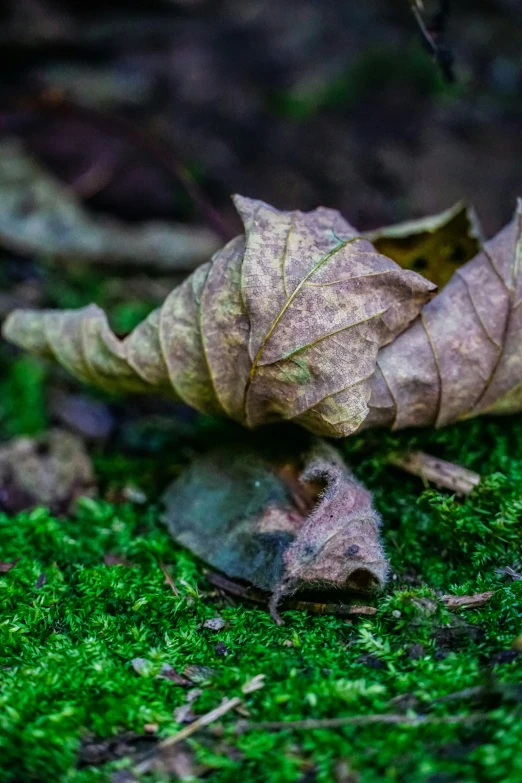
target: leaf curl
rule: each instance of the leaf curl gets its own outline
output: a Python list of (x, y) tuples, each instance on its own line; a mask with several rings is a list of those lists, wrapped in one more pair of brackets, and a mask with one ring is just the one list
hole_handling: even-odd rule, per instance
[(200, 456), (179, 476), (166, 493), (164, 520), (174, 538), (208, 563), (233, 578), (244, 580), (272, 594), (272, 613), (277, 621), (277, 604), (284, 596), (305, 590), (342, 591), (371, 593), (383, 586), (388, 568), (379, 537), (380, 519), (373, 508), (369, 492), (357, 482), (333, 447), (317, 439), (293, 438), (288, 449), (251, 436), (248, 443), (235, 443)]
[(73, 311), (35, 313), (15, 310), (4, 324), (4, 336), (27, 350), (54, 358), (79, 379), (112, 391), (161, 392), (209, 414), (225, 414), (252, 428), (271, 421), (292, 419), (319, 435), (344, 436), (356, 430), (368, 415), (368, 401), (379, 348), (393, 340), (419, 313), (423, 304), (431, 297), (434, 286), (415, 272), (403, 270), (393, 261), (380, 254), (335, 211), (321, 208), (309, 213), (279, 211), (259, 201), (236, 196), (236, 206), (245, 225), (245, 236), (236, 238), (171, 293), (161, 307), (123, 341), (110, 331), (105, 314), (95, 306)]
[(440, 426), (486, 413), (512, 413), (522, 409), (522, 278), (521, 270), (522, 250), (522, 202), (519, 201), (513, 221), (485, 245), (477, 256), (457, 271), (447, 286), (432, 301), (425, 305), (419, 318), (391, 344), (381, 350), (372, 384), (369, 415), (364, 423), (364, 427), (380, 425), (398, 429), (409, 426)]

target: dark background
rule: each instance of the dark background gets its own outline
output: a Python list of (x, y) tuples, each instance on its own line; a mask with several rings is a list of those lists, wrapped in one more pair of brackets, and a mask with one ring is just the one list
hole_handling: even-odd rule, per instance
[[(361, 230), (435, 212), (463, 197), (475, 203), (487, 235), (493, 233), (511, 216), (516, 196), (522, 192), (522, 103), (522, 9), (518, 0), (452, 0), (444, 39), (454, 54), (456, 83), (448, 84), (424, 47), (407, 0), (169, 0), (162, 2), (57, 2), (53, 0), (13, 0), (2, 4), (0, 25), (1, 85), (0, 132), (23, 138), (29, 150), (72, 187), (92, 208), (133, 220), (157, 217), (209, 223), (227, 237), (239, 228), (228, 197), (234, 191), (264, 199), (280, 208), (312, 208), (320, 204), (336, 207)], [(426, 2), (426, 20), (436, 11), (436, 4)]]

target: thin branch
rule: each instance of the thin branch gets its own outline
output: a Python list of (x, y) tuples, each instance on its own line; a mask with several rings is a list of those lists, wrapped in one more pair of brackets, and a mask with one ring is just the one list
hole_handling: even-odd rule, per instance
[(171, 576), (168, 572), (165, 565), (162, 560), (158, 556), (157, 560), (158, 564), (164, 575), (166, 581), (170, 587), (173, 593), (179, 598), (179, 592)]
[(387, 459), (388, 463), (422, 479), (426, 487), (429, 481), (439, 487), (446, 488), (459, 495), (468, 495), (480, 482), (480, 475), (461, 466), (442, 460), (420, 451), (411, 451), (389, 455)]
[(447, 724), (445, 725), (466, 724), (491, 719), (490, 713), (476, 713), (469, 715), (460, 714), (452, 716), (446, 716), (418, 715), (410, 716), (398, 714), (383, 714), (350, 716), (338, 718), (310, 719), (291, 721), (243, 722), (238, 723), (236, 731), (240, 733), (256, 730), (278, 731), (283, 730), (307, 730), (337, 728), (351, 725), (362, 726), (376, 724), (392, 724), (414, 726)]
[(426, 24), (421, 13), (420, 4), (415, 0), (410, 0), (410, 7), (420, 32), (423, 43), (426, 48), (431, 54), (444, 77), (449, 82), (455, 82), (454, 63), (454, 57), (452, 51), (443, 43), (443, 36), (447, 25), (447, 21), (450, 11), (450, 0), (441, 0), (438, 12), (430, 23)]

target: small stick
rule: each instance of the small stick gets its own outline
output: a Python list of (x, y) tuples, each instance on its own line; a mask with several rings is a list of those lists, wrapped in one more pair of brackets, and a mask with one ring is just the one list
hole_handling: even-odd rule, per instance
[[(281, 601), (282, 608), (288, 610), (297, 610), (306, 611), (313, 614), (330, 615), (338, 617), (357, 616), (371, 616), (377, 614), (377, 608), (363, 605), (349, 605), (341, 603), (324, 603), (291, 599)], [(233, 595), (263, 606), (268, 606), (270, 598), (268, 594), (252, 586), (245, 586), (218, 573), (209, 571), (205, 573), (206, 579), (214, 586)]]
[(473, 488), (479, 484), (481, 475), (460, 466), (432, 456), (420, 451), (412, 451), (389, 455), (387, 460), (390, 464), (422, 479), (426, 485), (430, 482), (439, 487), (446, 488), (461, 496), (469, 494)]
[(443, 595), (440, 600), (450, 609), (458, 609), (477, 608), (486, 604), (494, 595), (494, 591), (485, 591), (487, 592), (478, 593), (471, 595)]
[(218, 707), (193, 722), (175, 734), (159, 742), (154, 749), (147, 757), (134, 767), (133, 772), (137, 775), (145, 773), (150, 770), (151, 761), (155, 758), (157, 753), (182, 741), (204, 726), (208, 725), (228, 712), (241, 704), (241, 700), (238, 696), (224, 702)]
[[(144, 760), (134, 767), (133, 772), (136, 774), (141, 774), (147, 772), (150, 768), (151, 759), (155, 757), (157, 753), (178, 743), (184, 740), (200, 729), (212, 723), (231, 710), (236, 708), (241, 705), (242, 701), (241, 697), (234, 697), (225, 701), (221, 705), (202, 716), (175, 734), (166, 738), (158, 743), (151, 754), (148, 754)], [(264, 681), (265, 675), (259, 674), (254, 677), (243, 685), (241, 690), (245, 694), (251, 693), (264, 687)]]
[(167, 570), (165, 565), (162, 560), (158, 556), (157, 560), (158, 564), (164, 575), (167, 583), (168, 583), (173, 593), (179, 598), (179, 592), (175, 584)]
[(236, 731), (240, 733), (256, 730), (276, 731), (281, 730), (306, 730), (336, 728), (351, 725), (361, 726), (375, 724), (402, 724), (411, 726), (448, 724), (449, 725), (471, 723), (486, 719), (490, 717), (489, 713), (478, 713), (470, 715), (441, 716), (421, 715), (409, 716), (397, 714), (360, 715), (337, 718), (297, 720), (293, 721), (239, 722)]

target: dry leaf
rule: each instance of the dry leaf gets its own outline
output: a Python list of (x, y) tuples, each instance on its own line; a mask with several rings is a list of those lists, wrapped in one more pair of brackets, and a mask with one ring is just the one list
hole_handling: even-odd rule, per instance
[(36, 255), (100, 263), (119, 263), (129, 265), (152, 265), (157, 268), (168, 270), (192, 270), (218, 248), (218, 238), (207, 229), (159, 222), (152, 222), (137, 226), (99, 217), (89, 213), (66, 186), (60, 183), (28, 156), (17, 141), (4, 139), (0, 144), (0, 244), (7, 249)]
[(491, 599), (494, 594), (494, 591), (486, 591), (486, 592), (469, 595), (443, 595), (441, 599), (448, 609), (458, 609), (477, 608), (483, 606)]
[(402, 331), (416, 316), (433, 291), (433, 285), (414, 272), (402, 270), (397, 264), (376, 252), (336, 211), (320, 208), (310, 213), (282, 212), (260, 202), (236, 196), (236, 204), (245, 226), (245, 237), (237, 237), (168, 296), (164, 304), (122, 342), (110, 331), (105, 315), (94, 305), (79, 311), (48, 312), (14, 311), (4, 325), (4, 336), (26, 349), (56, 359), (79, 379), (112, 391), (147, 391), (165, 393), (208, 414), (227, 415), (250, 427), (276, 420), (292, 419), (318, 434), (347, 435), (357, 429), (367, 416), (371, 377), (375, 369), (378, 350)]
[(15, 512), (37, 505), (45, 505), (55, 512), (67, 511), (80, 495), (92, 495), (95, 487), (94, 473), (90, 459), (80, 438), (66, 431), (54, 429), (42, 437), (35, 439), (24, 437), (17, 438), (0, 447), (0, 506), (8, 511)]
[(419, 318), (399, 337), (380, 351), (372, 384), (370, 412), (362, 427), (386, 426), (398, 429), (409, 426), (440, 426), (485, 413), (512, 413), (522, 409), (522, 276), (521, 268), (522, 248), (522, 203), (520, 201), (513, 221), (491, 240), (476, 257), (458, 270), (445, 288), (432, 301), (425, 305)]
[(410, 221), (376, 230), (366, 235), (372, 242), (378, 251), (396, 261), (402, 268), (417, 271), (440, 288), (447, 284), (457, 269), (476, 255), (480, 250), (482, 244), (480, 227), (474, 210), (460, 202), (449, 209), (437, 215)]
[(235, 201), (245, 225), (245, 237), (237, 237), (170, 294), (165, 303), (121, 342), (110, 330), (104, 313), (94, 305), (77, 311), (14, 311), (4, 323), (4, 336), (29, 351), (56, 359), (77, 378), (111, 391), (159, 392), (185, 402), (206, 414), (227, 415), (249, 427), (289, 418), (318, 434), (341, 437), (367, 427), (441, 426), (484, 413), (510, 413), (522, 409), (522, 294), (522, 205), (512, 223), (491, 240), (475, 258), (456, 271), (448, 285), (430, 302), (432, 283), (377, 253), (336, 212), (321, 208), (310, 213), (277, 211), (263, 203), (238, 197)]
[(351, 475), (334, 449), (318, 441), (301, 456), (298, 452), (290, 455), (268, 449), (237, 445), (217, 450), (195, 460), (177, 479), (166, 494), (164, 519), (173, 537), (208, 563), (233, 578), (245, 580), (273, 594), (272, 612), (283, 597), (306, 589), (369, 592), (381, 587), (386, 577), (387, 565), (379, 539), (379, 519), (372, 507), (370, 495)]

